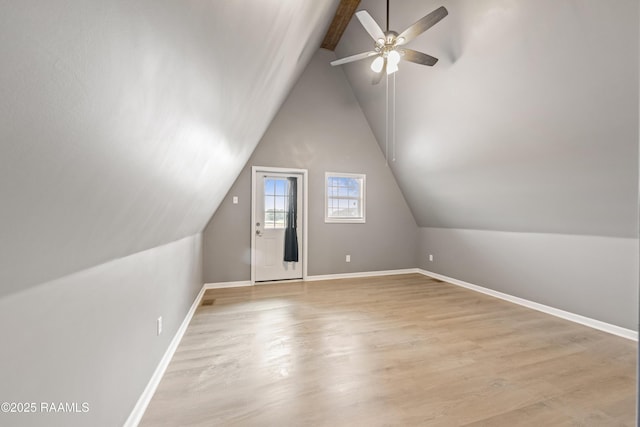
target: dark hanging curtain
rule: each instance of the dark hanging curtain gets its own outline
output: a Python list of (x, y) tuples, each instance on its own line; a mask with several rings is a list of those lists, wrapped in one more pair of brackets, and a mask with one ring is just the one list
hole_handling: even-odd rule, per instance
[(286, 221), (284, 253), (284, 262), (298, 262), (298, 250), (297, 227), (297, 177), (288, 177), (288, 207), (286, 215)]

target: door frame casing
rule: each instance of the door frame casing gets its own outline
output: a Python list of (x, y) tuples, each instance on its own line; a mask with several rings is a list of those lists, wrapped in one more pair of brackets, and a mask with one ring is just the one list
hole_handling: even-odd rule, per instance
[(307, 280), (308, 252), (308, 170), (306, 169), (257, 166), (252, 166), (251, 193), (251, 221), (250, 225), (251, 235), (251, 285), (255, 285), (256, 267), (256, 250), (255, 246), (256, 240), (255, 228), (256, 218), (256, 176), (259, 172), (302, 175), (303, 180), (302, 215), (302, 280)]

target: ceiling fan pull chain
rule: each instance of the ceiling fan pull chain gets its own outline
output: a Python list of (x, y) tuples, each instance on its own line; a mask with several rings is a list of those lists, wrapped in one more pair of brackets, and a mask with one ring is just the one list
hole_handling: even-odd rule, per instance
[(392, 162), (396, 162), (396, 119), (395, 121), (396, 115), (396, 74), (398, 73), (393, 73), (393, 79), (392, 98), (393, 96), (392, 114)]
[(389, 123), (389, 76), (390, 75), (386, 74), (386, 91), (385, 114), (385, 163), (388, 167), (388, 151)]

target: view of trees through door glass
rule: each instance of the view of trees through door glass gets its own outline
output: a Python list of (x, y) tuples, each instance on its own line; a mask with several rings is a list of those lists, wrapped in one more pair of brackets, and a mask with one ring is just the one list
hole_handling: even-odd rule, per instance
[(265, 217), (264, 229), (284, 229), (286, 225), (286, 211), (288, 207), (288, 181), (286, 178), (264, 177), (264, 194), (265, 200), (264, 205), (265, 213)]

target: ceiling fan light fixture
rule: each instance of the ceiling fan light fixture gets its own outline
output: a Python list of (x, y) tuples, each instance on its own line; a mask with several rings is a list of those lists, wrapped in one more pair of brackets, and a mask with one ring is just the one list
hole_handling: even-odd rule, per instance
[(396, 66), (397, 66), (400, 61), (401, 58), (399, 52), (396, 50), (391, 50), (388, 54), (388, 62)]
[(398, 69), (398, 65), (400, 61), (401, 58), (399, 52), (395, 50), (392, 50), (388, 52), (387, 59), (387, 64), (386, 71), (388, 75), (395, 73)]
[(382, 56), (377, 56), (374, 60), (371, 65), (371, 69), (376, 73), (380, 73), (382, 70), (384, 64), (384, 60)]

